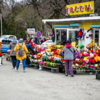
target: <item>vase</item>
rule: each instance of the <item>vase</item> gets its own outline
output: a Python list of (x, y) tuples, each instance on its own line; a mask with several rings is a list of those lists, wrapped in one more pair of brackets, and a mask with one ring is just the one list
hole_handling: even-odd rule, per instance
[(2, 58), (2, 57), (0, 57), (0, 64), (1, 66)]

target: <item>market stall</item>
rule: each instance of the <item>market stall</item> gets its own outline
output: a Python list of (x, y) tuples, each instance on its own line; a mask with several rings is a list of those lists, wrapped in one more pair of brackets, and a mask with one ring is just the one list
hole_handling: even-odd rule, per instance
[[(100, 70), (99, 56), (99, 52), (100, 46), (99, 48), (100, 42), (100, 16), (95, 16), (95, 13), (94, 16), (90, 15), (90, 17), (81, 17), (73, 18), (55, 19), (44, 19), (42, 20), (44, 24), (49, 23), (53, 24), (52, 25), (52, 28), (53, 30), (51, 34), (52, 36), (52, 38), (55, 44), (59, 44), (62, 40), (61, 41), (62, 34), (64, 31), (66, 39), (66, 40), (70, 40), (75, 49), (75, 60), (73, 61), (74, 63), (73, 65), (74, 69), (81, 70), (96, 71)], [(90, 14), (94, 13), (94, 1), (89, 1), (91, 2), (77, 3), (79, 4), (66, 5), (66, 15), (68, 16), (86, 14)]]
[[(43, 68), (47, 68), (51, 69), (51, 72), (59, 72), (59, 69), (63, 69), (64, 72), (64, 67), (65, 63), (63, 58), (64, 58), (63, 50), (64, 46), (63, 45), (59, 45), (59, 42), (61, 42), (62, 32), (64, 32), (66, 40), (70, 40), (75, 50), (75, 58), (73, 62), (73, 67), (74, 71), (85, 71), (98, 73), (96, 72), (100, 71), (100, 33), (100, 16), (96, 16), (94, 17), (82, 17), (74, 18), (56, 19), (46, 19), (42, 20), (44, 24), (48, 23), (52, 23), (52, 27), (53, 29), (51, 35), (52, 35), (52, 39), (54, 42), (54, 44), (52, 45), (48, 45), (47, 49), (42, 47), (43, 46), (35, 46), (34, 52), (35, 50), (35, 55), (30, 54), (28, 55), (30, 59), (31, 63), (31, 65), (34, 65), (36, 69), (38, 66), (41, 71)], [(94, 2), (93, 1), (89, 2), (83, 3), (71, 5), (66, 6), (66, 13), (67, 15), (82, 14), (89, 14), (94, 13)], [(71, 10), (68, 9), (70, 8)], [(78, 5), (78, 9), (77, 7)]]

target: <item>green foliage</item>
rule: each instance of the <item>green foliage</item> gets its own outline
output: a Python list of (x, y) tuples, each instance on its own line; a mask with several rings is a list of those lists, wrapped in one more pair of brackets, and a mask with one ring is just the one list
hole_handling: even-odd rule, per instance
[(14, 9), (12, 13), (10, 13), (4, 17), (2, 23), (3, 21), (2, 25), (3, 23), (3, 35), (13, 35), (17, 36), (18, 40), (20, 38), (26, 39), (27, 34), (26, 32), (27, 28), (35, 28), (36, 31), (41, 31), (42, 29), (42, 20), (39, 16), (37, 12), (35, 12), (33, 8), (25, 6), (23, 7), (18, 7), (15, 9)]

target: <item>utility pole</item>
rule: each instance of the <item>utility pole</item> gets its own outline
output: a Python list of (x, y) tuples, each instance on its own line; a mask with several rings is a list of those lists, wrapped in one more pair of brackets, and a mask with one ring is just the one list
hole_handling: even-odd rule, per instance
[(1, 37), (3, 35), (2, 32), (2, 14), (0, 14), (1, 24)]

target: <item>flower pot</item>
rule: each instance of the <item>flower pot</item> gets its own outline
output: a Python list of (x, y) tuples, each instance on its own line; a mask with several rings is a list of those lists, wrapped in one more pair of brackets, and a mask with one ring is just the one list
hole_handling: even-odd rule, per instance
[(100, 80), (100, 74), (96, 74), (96, 79), (99, 80)]

